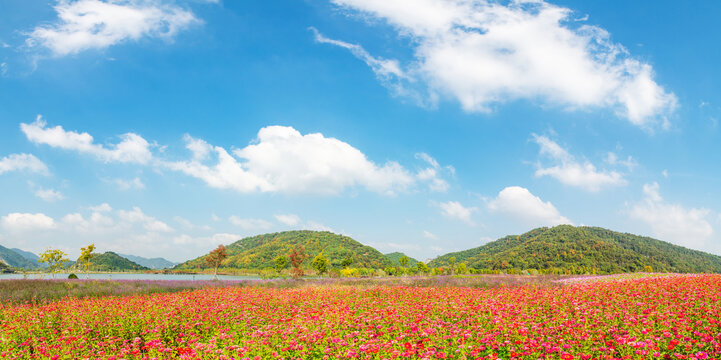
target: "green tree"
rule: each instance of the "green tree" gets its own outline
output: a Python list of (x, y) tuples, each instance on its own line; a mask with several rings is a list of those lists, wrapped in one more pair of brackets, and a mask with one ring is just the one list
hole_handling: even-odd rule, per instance
[(61, 250), (48, 247), (45, 252), (41, 253), (38, 261), (43, 263), (47, 263), (48, 267), (52, 274), (53, 278), (55, 278), (55, 274), (60, 269), (64, 268), (65, 262), (68, 262), (68, 259), (66, 258), (67, 254)]
[(293, 268), (291, 272), (294, 278), (299, 278), (303, 276), (304, 272), (302, 268), (302, 264), (307, 257), (304, 247), (302, 245), (298, 245), (291, 249), (289, 255), (290, 263)]
[(92, 253), (95, 249), (95, 245), (93, 244), (88, 245), (88, 246), (81, 248), (81, 254), (77, 262), (83, 264), (84, 270), (87, 278), (89, 278), (88, 270), (92, 263), (91, 262), (92, 258), (96, 255)]
[(423, 274), (428, 274), (430, 270), (428, 266), (424, 263), (420, 261), (416, 264), (416, 265), (418, 272), (422, 273)]
[(217, 280), (217, 272), (219, 267), (222, 262), (228, 255), (225, 246), (221, 244), (215, 249), (210, 252), (206, 257), (206, 262), (214, 268), (214, 273), (213, 280)]
[(278, 255), (274, 260), (274, 267), (277, 273), (280, 274), (287, 264), (287, 258), (282, 255)]
[(407, 256), (403, 255), (399, 260), (399, 264), (404, 268), (406, 268), (408, 265), (410, 261), (410, 260)]
[(451, 256), (448, 261), (449, 263), (449, 267), (451, 270), (452, 275), (455, 269), (456, 258), (455, 256)]
[(465, 263), (460, 263), (456, 268), (456, 273), (459, 274), (465, 274), (467, 271), (467, 267)]
[(321, 276), (328, 271), (328, 266), (329, 262), (320, 252), (314, 259), (311, 264), (313, 267)]
[(353, 264), (353, 261), (352, 254), (348, 254), (343, 260), (342, 259), (341, 266), (345, 269), (349, 267)]

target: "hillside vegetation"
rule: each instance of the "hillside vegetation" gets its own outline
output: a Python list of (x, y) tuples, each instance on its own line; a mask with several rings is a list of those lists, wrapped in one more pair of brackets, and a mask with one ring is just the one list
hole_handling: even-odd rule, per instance
[(15, 268), (32, 269), (40, 267), (37, 261), (32, 261), (16, 251), (2, 246), (0, 246), (0, 262), (5, 263), (7, 266)]
[[(148, 270), (150, 269), (135, 263), (113, 252), (106, 252), (101, 254), (95, 254), (91, 260), (90, 259), (91, 265), (88, 271), (127, 271)], [(74, 269), (82, 271), (85, 270), (84, 264), (78, 262)]]
[(408, 256), (401, 252), (391, 252), (393, 253), (384, 254), (384, 256), (390, 260), (394, 266), (400, 266), (400, 258), (404, 256), (408, 257), (409, 261), (408, 266), (415, 266), (418, 262), (419, 261), (415, 259)]
[(449, 266), (455, 256), (455, 263), (466, 263), (469, 267), (480, 270), (534, 269), (549, 272), (584, 273), (611, 273), (645, 271), (694, 273), (703, 272), (721, 272), (721, 257), (689, 249), (651, 238), (613, 231), (596, 227), (576, 227), (568, 225), (562, 225), (551, 228), (538, 228), (521, 235), (508, 236), (475, 248), (443, 255), (430, 262), (429, 266), (434, 267)]
[[(363, 268), (384, 268), (393, 264), (381, 253), (372, 247), (364, 245), (349, 237), (328, 232), (302, 230), (273, 233), (244, 238), (227, 246), (228, 257), (223, 262), (221, 266), (226, 268), (245, 269), (259, 269), (272, 268), (274, 264), (274, 259), (280, 255), (287, 257), (293, 247), (299, 245), (303, 246), (308, 257), (302, 265), (308, 269), (314, 257), (321, 253), (329, 260), (332, 267), (341, 268), (343, 260), (350, 259), (352, 267)], [(184, 269), (188, 270), (209, 268), (204, 256), (179, 264), (175, 269)]]

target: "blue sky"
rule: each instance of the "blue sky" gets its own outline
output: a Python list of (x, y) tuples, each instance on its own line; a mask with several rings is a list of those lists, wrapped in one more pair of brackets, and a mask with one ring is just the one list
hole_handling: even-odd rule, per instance
[(215, 1), (202, 0), (12, 1), (0, 5), (0, 244), (38, 252), (50, 245), (77, 256), (80, 247), (94, 241), (99, 249), (182, 261), (247, 235), (293, 229), (318, 229), (343, 233), (384, 252), (401, 251), (421, 259), (476, 246), (505, 235), (563, 223), (599, 226), (648, 236), (721, 255), (720, 141), (721, 95), (718, 68), (721, 6), (711, 0), (688, 5), (672, 1), (539, 2), (499, 2), (447, 0)]

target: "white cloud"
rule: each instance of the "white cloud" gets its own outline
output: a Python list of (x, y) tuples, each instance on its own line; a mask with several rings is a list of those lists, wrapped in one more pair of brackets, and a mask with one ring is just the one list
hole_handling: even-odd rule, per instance
[(131, 211), (119, 210), (118, 209), (117, 214), (118, 218), (126, 222), (131, 223), (137, 223), (142, 225), (147, 231), (154, 232), (172, 232), (175, 230), (169, 226), (165, 223), (151, 216), (146, 215), (139, 207), (133, 207)]
[(169, 41), (180, 31), (200, 22), (193, 13), (171, 4), (165, 4), (161, 1), (149, 0), (61, 0), (53, 7), (58, 15), (57, 21), (47, 25), (38, 26), (31, 32), (27, 34), (26, 44), (30, 47), (42, 46), (50, 51), (53, 56), (59, 57), (73, 54), (92, 49), (104, 49), (119, 43), (139, 40), (143, 38), (161, 38)]
[(325, 231), (335, 233), (339, 233), (332, 228), (321, 223), (320, 223), (313, 221), (309, 221), (303, 225), (303, 229), (306, 230), (321, 231)]
[(661, 120), (664, 127), (669, 123), (664, 118), (676, 108), (676, 97), (655, 82), (652, 67), (632, 57), (624, 47), (611, 41), (609, 33), (601, 28), (572, 21), (572, 10), (540, 1), (511, 1), (507, 6), (487, 0), (332, 0), (336, 5), (368, 17), (382, 19), (395, 28), (399, 34), (409, 39), (414, 52), (415, 61), (402, 65), (398, 61), (375, 58), (359, 46), (317, 35), (318, 41), (346, 48), (369, 65), (386, 84), (391, 77), (391, 86), (395, 92), (414, 94), (427, 92), (413, 89), (425, 84), (431, 101), (440, 95), (456, 98), (466, 111), (488, 111), (492, 105), (518, 99), (540, 100), (544, 102), (569, 108), (611, 108), (634, 124), (647, 127)]
[(30, 213), (11, 213), (1, 218), (0, 222), (4, 229), (13, 232), (20, 232), (42, 230), (47, 230), (55, 228), (56, 226), (54, 219), (42, 213), (38, 213), (34, 214)]
[(526, 188), (515, 186), (511, 186), (501, 190), (496, 198), (488, 202), (487, 206), (490, 211), (500, 213), (505, 215), (524, 225), (532, 227), (547, 226), (553, 226), (561, 224), (573, 224), (569, 219), (561, 215), (551, 202), (544, 202), (538, 197), (534, 195)]
[[(187, 147), (193, 152), (193, 159), (188, 161), (170, 162), (163, 163), (169, 168), (203, 180), (211, 187), (223, 189), (232, 189), (242, 193), (257, 192), (336, 194), (349, 187), (362, 186), (372, 191), (392, 195), (407, 188), (415, 182), (413, 176), (396, 162), (388, 162), (382, 166), (369, 161), (362, 152), (346, 143), (334, 138), (329, 138), (317, 133), (303, 135), (291, 127), (269, 126), (261, 129), (254, 143), (230, 153), (221, 147), (209, 145), (186, 136)], [(206, 165), (202, 160), (209, 152), (213, 152), (218, 161), (212, 165)]]
[(424, 230), (423, 231), (423, 237), (430, 240), (437, 240), (439, 239), (438, 236), (428, 231)]
[(620, 165), (625, 167), (631, 172), (638, 166), (638, 162), (631, 156), (629, 156), (624, 160), (619, 159), (617, 154), (613, 152), (608, 152), (606, 158), (603, 160), (610, 165), (617, 166), (615, 165)]
[(122, 190), (139, 189), (144, 189), (145, 185), (139, 177), (134, 177), (136, 178), (131, 179), (111, 178), (102, 180), (106, 182), (115, 185), (118, 189)]
[(52, 202), (64, 199), (65, 198), (63, 194), (56, 190), (50, 189), (44, 189), (40, 188), (34, 191), (35, 196), (47, 202)]
[(668, 178), (669, 175), (667, 170), (665, 168), (662, 172), (662, 176), (665, 178)]
[(285, 225), (290, 226), (295, 226), (300, 223), (301, 220), (299, 216), (294, 214), (278, 214), (274, 216), (277, 221)]
[(26, 171), (38, 173), (46, 175), (49, 174), (47, 166), (40, 160), (31, 154), (11, 154), (0, 159), (0, 174), (13, 171)]
[(425, 153), (417, 153), (415, 157), (427, 163), (429, 167), (419, 170), (416, 176), (420, 180), (428, 182), (428, 187), (430, 191), (439, 192), (444, 192), (448, 190), (449, 186), (448, 182), (440, 177), (440, 173), (444, 171), (453, 173), (454, 169), (451, 167), (442, 168), (434, 158)]
[(475, 224), (471, 217), (474, 212), (479, 210), (475, 207), (465, 207), (458, 202), (454, 201), (450, 201), (446, 202), (437, 204), (441, 209), (441, 214), (446, 217), (454, 219), (460, 220), (470, 225)]
[(238, 226), (245, 230), (266, 230), (272, 227), (273, 225), (272, 223), (265, 220), (259, 219), (246, 218), (242, 218), (235, 216), (229, 216), (229, 222), (234, 225)]
[(50, 146), (67, 150), (72, 150), (93, 155), (106, 162), (113, 162), (146, 164), (152, 159), (152, 155), (149, 149), (150, 145), (147, 141), (138, 135), (133, 133), (127, 133), (121, 136), (121, 142), (108, 148), (100, 144), (95, 144), (92, 136), (86, 132), (80, 133), (72, 131), (66, 131), (60, 126), (50, 127), (46, 127), (46, 123), (39, 114), (36, 121), (29, 124), (21, 123), (20, 126), (22, 131), (26, 136), (29, 141), (38, 144), (45, 144)]
[[(71, 259), (79, 255), (79, 248), (95, 242), (99, 252), (110, 251), (152, 257), (160, 256), (175, 261), (190, 259), (207, 252), (221, 243), (226, 244), (241, 239), (239, 235), (218, 232), (206, 226), (194, 226), (187, 228), (180, 222), (185, 233), (179, 233), (162, 221), (134, 207), (129, 210), (113, 210), (111, 206), (106, 203), (60, 217), (58, 221), (44, 214), (29, 214), (13, 213), (0, 218), (0, 229), (4, 246), (21, 248), (35, 252), (41, 252), (48, 245), (59, 246), (69, 253)], [(176, 221), (183, 218), (175, 217)]]
[[(539, 164), (535, 174), (537, 177), (546, 176), (550, 176), (567, 185), (581, 188), (588, 191), (595, 192), (606, 186), (620, 186), (628, 184), (622, 174), (616, 171), (606, 171), (598, 170), (595, 165), (587, 161), (582, 163), (576, 160), (567, 150), (563, 148), (554, 141), (545, 136), (541, 136), (533, 134), (534, 139), (540, 147), (540, 155), (544, 155), (552, 159), (555, 164), (554, 166), (544, 167)], [(612, 160), (616, 165), (618, 161), (614, 153), (611, 157), (606, 159), (607, 161)], [(629, 156), (628, 161), (633, 161)]]
[(712, 214), (710, 210), (702, 208), (686, 208), (678, 204), (672, 204), (665, 201), (659, 193), (659, 184), (655, 182), (643, 185), (644, 200), (630, 206), (629, 213), (632, 218), (642, 221), (650, 226), (654, 235), (660, 239), (681, 245), (696, 248), (702, 248), (713, 234), (713, 229), (707, 218)]
[(112, 211), (112, 207), (107, 203), (103, 203), (101, 204), (96, 206), (90, 207), (90, 211), (91, 210), (95, 212), (108, 212)]

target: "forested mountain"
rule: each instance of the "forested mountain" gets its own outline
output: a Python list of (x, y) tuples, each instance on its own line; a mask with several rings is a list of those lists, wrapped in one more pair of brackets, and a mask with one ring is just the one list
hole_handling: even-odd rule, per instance
[(139, 256), (132, 255), (118, 254), (118, 255), (131, 261), (139, 265), (152, 269), (163, 269), (170, 268), (178, 264), (162, 258), (147, 258)]
[[(89, 268), (90, 271), (119, 271), (142, 270), (149, 270), (148, 268), (135, 263), (113, 252), (107, 252), (100, 254), (95, 254), (90, 261), (91, 265)], [(83, 263), (79, 262), (74, 266), (74, 270), (81, 271), (85, 270)]]
[(395, 266), (400, 266), (400, 258), (404, 256), (408, 257), (409, 259), (409, 265), (407, 266), (414, 266), (419, 262), (416, 259), (409, 257), (403, 253), (399, 252), (391, 252), (393, 253), (384, 254), (384, 256), (390, 260), (393, 264)]
[[(298, 245), (303, 246), (308, 256), (303, 264), (304, 268), (309, 268), (314, 257), (321, 253), (330, 261), (332, 267), (340, 268), (345, 260), (349, 261), (351, 267), (364, 268), (384, 268), (393, 264), (386, 257), (374, 248), (362, 244), (349, 237), (328, 232), (304, 230), (300, 231), (290, 231), (247, 237), (227, 246), (228, 257), (220, 267), (244, 269), (261, 269), (274, 267), (274, 259), (280, 255), (287, 258), (292, 248)], [(205, 255), (178, 265), (175, 269), (203, 269), (209, 267), (205, 260)]]
[(489, 270), (520, 269), (535, 269), (539, 270), (560, 269), (577, 273), (589, 272), (608, 273), (643, 271), (648, 265), (653, 271), (664, 272), (721, 272), (721, 257), (689, 249), (651, 238), (613, 231), (596, 227), (576, 227), (568, 225), (561, 225), (551, 228), (538, 228), (521, 235), (507, 236), (479, 247), (463, 251), (446, 254), (435, 259), (428, 264), (432, 267), (448, 266), (454, 256), (456, 264), (464, 262), (471, 268)]
[(0, 261), (11, 267), (28, 269), (39, 268), (37, 261), (32, 261), (28, 259), (24, 256), (17, 252), (11, 249), (1, 246), (0, 247)]

